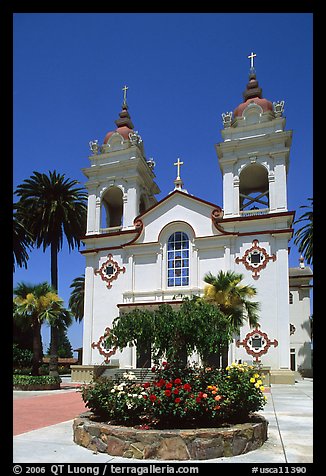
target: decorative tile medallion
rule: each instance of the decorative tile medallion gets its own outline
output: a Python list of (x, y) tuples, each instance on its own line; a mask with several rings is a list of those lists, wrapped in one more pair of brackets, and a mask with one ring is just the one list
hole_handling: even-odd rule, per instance
[(265, 268), (267, 264), (270, 260), (275, 261), (276, 259), (276, 254), (268, 255), (267, 251), (263, 248), (258, 245), (259, 241), (256, 239), (251, 243), (253, 243), (252, 247), (247, 250), (244, 254), (242, 258), (237, 257), (235, 260), (236, 264), (243, 263), (246, 269), (250, 270), (254, 273), (252, 275), (253, 279), (258, 279), (260, 275), (259, 274), (261, 270)]
[(95, 271), (95, 274), (99, 274), (101, 276), (102, 280), (106, 282), (109, 290), (112, 286), (112, 282), (117, 279), (120, 273), (125, 273), (126, 269), (124, 266), (122, 267), (119, 266), (118, 262), (113, 260), (112, 254), (108, 254), (108, 259), (103, 263), (99, 269)]
[(108, 350), (105, 346), (105, 341), (111, 332), (111, 328), (107, 327), (104, 332), (104, 334), (100, 336), (99, 340), (97, 342), (93, 342), (91, 346), (93, 349), (97, 348), (99, 352), (104, 358), (104, 361), (107, 365), (110, 361), (110, 357), (116, 353), (117, 347), (113, 347), (113, 348)]
[(236, 345), (238, 348), (241, 344), (245, 348), (246, 352), (251, 355), (255, 358), (256, 362), (260, 362), (260, 357), (268, 352), (270, 346), (278, 347), (278, 342), (275, 338), (272, 342), (266, 333), (257, 328), (247, 334), (242, 342), (239, 340), (236, 341)]

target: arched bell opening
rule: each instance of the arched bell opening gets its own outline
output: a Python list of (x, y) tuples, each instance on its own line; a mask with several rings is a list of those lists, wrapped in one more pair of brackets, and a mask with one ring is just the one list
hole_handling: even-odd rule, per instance
[(118, 187), (112, 186), (104, 193), (101, 204), (101, 228), (105, 228), (118, 227), (122, 226), (123, 210), (123, 194), (122, 190)]
[(254, 163), (244, 168), (239, 177), (239, 197), (240, 213), (246, 213), (251, 211), (260, 210), (268, 211), (270, 206), (269, 195), (269, 190), (268, 171), (264, 166)]

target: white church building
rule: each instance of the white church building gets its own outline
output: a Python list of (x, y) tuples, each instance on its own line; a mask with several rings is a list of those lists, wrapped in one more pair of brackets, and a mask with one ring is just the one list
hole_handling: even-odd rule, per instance
[(311, 371), (310, 324), (310, 284), (312, 277), (311, 269), (302, 263), (296, 268), (289, 269), (289, 242), (293, 235), (294, 212), (287, 209), (287, 177), (292, 136), (292, 130), (285, 130), (284, 101), (274, 103), (264, 98), (252, 66), (242, 102), (234, 111), (223, 114), (222, 141), (215, 146), (223, 181), (223, 207), (209, 202), (184, 190), (180, 169), (182, 162), (176, 160), (177, 176), (174, 190), (158, 202), (155, 197), (160, 191), (155, 179), (154, 162), (146, 159), (142, 140), (134, 128), (128, 109), (125, 91), (122, 109), (115, 123), (117, 127), (106, 134), (102, 144), (91, 141), (90, 166), (82, 170), (87, 178), (88, 202), (87, 230), (83, 240), (85, 248), (82, 252), (86, 260), (83, 342), (83, 362), (75, 371), (85, 382), (98, 366), (114, 364), (122, 368), (135, 368), (143, 366), (148, 356), (138, 356), (133, 346), (121, 351), (105, 348), (105, 337), (110, 330), (114, 318), (137, 307), (152, 309), (163, 303), (178, 305), (184, 296), (203, 295), (205, 273), (231, 270), (244, 275), (244, 283), (255, 285), (257, 292), (255, 299), (260, 303), (260, 327), (251, 330), (246, 324), (229, 348), (229, 361), (258, 362), (269, 370), (272, 383), (294, 383), (294, 371)]

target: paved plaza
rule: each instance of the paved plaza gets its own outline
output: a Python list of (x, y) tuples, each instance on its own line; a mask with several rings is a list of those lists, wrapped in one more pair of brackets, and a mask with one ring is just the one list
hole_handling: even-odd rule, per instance
[[(141, 462), (128, 458), (116, 457), (101, 453), (95, 453), (75, 444), (73, 440), (72, 425), (74, 417), (83, 412), (85, 408), (80, 395), (74, 386), (66, 382), (62, 386), (61, 390), (49, 392), (32, 392), (14, 391), (14, 423), (13, 456), (14, 463), (124, 463)], [(313, 463), (313, 379), (305, 379), (297, 382), (293, 385), (272, 385), (267, 394), (267, 403), (262, 413), (269, 422), (268, 431), (268, 439), (261, 448), (243, 455), (207, 460), (197, 462), (225, 463)], [(142, 460), (147, 463), (158, 463), (158, 460)]]

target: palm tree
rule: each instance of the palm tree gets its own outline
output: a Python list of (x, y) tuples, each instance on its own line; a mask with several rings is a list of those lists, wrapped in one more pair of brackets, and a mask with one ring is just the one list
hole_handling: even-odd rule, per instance
[(295, 233), (296, 238), (295, 238), (294, 242), (298, 247), (299, 252), (302, 253), (308, 264), (313, 264), (313, 198), (308, 198), (309, 201), (311, 201), (311, 205), (304, 205), (299, 208), (305, 208), (310, 209), (302, 214), (299, 219), (294, 222), (294, 224), (302, 223), (306, 222), (306, 224), (297, 230)]
[[(87, 212), (86, 200), (87, 196), (85, 189), (74, 187), (79, 183), (75, 180), (66, 179), (64, 174), (49, 171), (49, 175), (34, 171), (32, 176), (17, 187), (16, 194), (20, 199), (17, 205), (23, 218), (22, 222), (25, 227), (33, 235), (36, 248), (43, 247), (43, 252), (50, 246), (51, 256), (51, 285), (57, 292), (58, 288), (58, 253), (62, 248), (64, 236), (68, 244), (69, 251), (80, 246), (80, 240), (85, 232)], [(58, 375), (57, 342), (57, 329), (53, 326), (51, 330), (51, 342), (50, 375)]]
[(13, 269), (15, 272), (15, 266), (27, 268), (27, 262), (29, 258), (28, 251), (32, 248), (33, 244), (33, 238), (31, 234), (25, 227), (20, 220), (17, 211), (16, 205), (14, 205), (13, 228)]
[[(251, 328), (258, 325), (259, 316), (258, 313), (260, 307), (258, 302), (251, 301), (252, 297), (256, 296), (257, 292), (256, 288), (251, 285), (246, 285), (240, 284), (244, 277), (242, 274), (231, 271), (220, 271), (216, 277), (210, 272), (204, 276), (204, 280), (207, 284), (204, 289), (204, 299), (218, 306), (222, 313), (229, 319), (234, 332), (238, 332), (243, 325), (246, 319)], [(228, 350), (226, 347), (222, 353), (223, 367), (227, 365), (227, 354)]]
[(47, 322), (52, 326), (57, 328), (66, 327), (71, 321), (70, 313), (63, 306), (63, 300), (58, 296), (50, 285), (46, 282), (35, 285), (28, 284), (21, 282), (14, 288), (14, 311), (13, 316), (17, 325), (23, 329), (31, 328), (33, 333), (33, 350), (32, 375), (38, 375), (42, 356), (41, 327), (43, 322)]
[(76, 321), (81, 322), (84, 316), (84, 305), (85, 283), (85, 276), (84, 274), (74, 279), (70, 287), (72, 289), (69, 300), (68, 306), (74, 316)]

